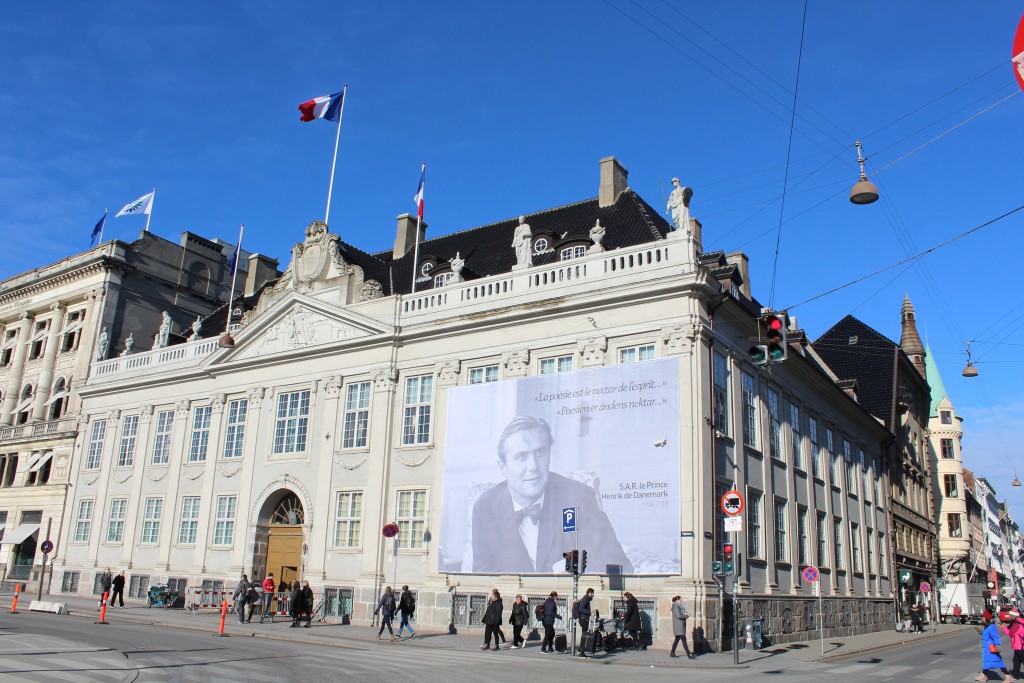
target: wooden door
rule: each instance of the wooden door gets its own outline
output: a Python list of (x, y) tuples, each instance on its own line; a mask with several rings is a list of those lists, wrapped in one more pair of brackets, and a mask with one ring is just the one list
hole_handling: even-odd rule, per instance
[(266, 570), (274, 574), (290, 586), (292, 581), (299, 579), (299, 569), (301, 565), (303, 535), (302, 526), (271, 526), (268, 545)]

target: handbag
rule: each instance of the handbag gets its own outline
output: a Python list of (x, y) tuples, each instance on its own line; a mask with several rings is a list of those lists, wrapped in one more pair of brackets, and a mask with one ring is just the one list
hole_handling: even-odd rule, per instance
[(999, 649), (995, 643), (990, 643), (989, 646), (989, 652), (993, 654), (999, 654)]

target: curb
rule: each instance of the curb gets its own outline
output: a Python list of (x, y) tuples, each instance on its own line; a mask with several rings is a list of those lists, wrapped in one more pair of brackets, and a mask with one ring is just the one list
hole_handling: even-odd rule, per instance
[(931, 635), (924, 635), (918, 638), (906, 640), (900, 639), (886, 644), (863, 649), (854, 652), (826, 655), (812, 661), (826, 663), (830, 663), (844, 661), (852, 658), (902, 647), (909, 644), (934, 640), (957, 635), (960, 631), (949, 631), (942, 633), (933, 632)]

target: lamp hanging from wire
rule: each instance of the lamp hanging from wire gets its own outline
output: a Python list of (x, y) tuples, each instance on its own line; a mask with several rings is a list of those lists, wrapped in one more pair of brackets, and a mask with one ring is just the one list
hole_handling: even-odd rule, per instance
[(873, 203), (879, 199), (878, 189), (875, 184), (868, 180), (865, 171), (861, 142), (859, 140), (855, 142), (857, 150), (860, 173), (860, 179), (852, 188), (850, 194), (850, 201), (855, 204), (862, 205)]
[(973, 364), (971, 359), (970, 342), (968, 342), (966, 350), (967, 352), (967, 363), (962, 372), (962, 377), (977, 377), (979, 373), (975, 365)]

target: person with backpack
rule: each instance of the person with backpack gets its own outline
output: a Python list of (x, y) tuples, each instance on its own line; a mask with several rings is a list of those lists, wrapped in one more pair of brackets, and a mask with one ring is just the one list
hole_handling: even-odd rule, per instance
[(239, 624), (244, 623), (245, 611), (245, 607), (248, 603), (250, 598), (251, 585), (246, 574), (244, 572), (233, 594), (233, 599), (235, 603)]
[(391, 641), (397, 640), (392, 627), (392, 620), (397, 608), (392, 586), (386, 586), (374, 612), (375, 615), (380, 614), (381, 618), (381, 624), (377, 636), (378, 640), (382, 639), (382, 634), (385, 626), (389, 632)]
[(513, 627), (513, 642), (510, 649), (521, 649), (525, 648), (525, 639), (522, 635), (523, 628), (528, 624), (530, 614), (528, 603), (524, 600), (522, 595), (516, 595), (515, 602), (513, 603), (509, 622)]
[(409, 639), (415, 638), (415, 633), (409, 621), (414, 615), (416, 603), (415, 598), (407, 585), (403, 585), (401, 594), (398, 603), (398, 608), (401, 612), (400, 627), (399, 625), (398, 637), (401, 638), (404, 629), (408, 627), (409, 633)]
[(541, 648), (541, 653), (554, 653), (554, 621), (561, 618), (557, 610), (557, 601), (558, 593), (553, 590), (543, 604), (539, 606), (538, 613), (538, 619), (543, 624), (544, 632)]
[(499, 638), (499, 632), (502, 621), (503, 603), (498, 589), (493, 589), (487, 603), (486, 610), (481, 622), (485, 625), (484, 643), (480, 648), (486, 650), (491, 649), (490, 644), (493, 634), (494, 642), (493, 650), (499, 650), (500, 641)]
[(572, 611), (572, 618), (577, 619), (580, 627), (580, 634), (579, 651), (578, 656), (582, 657), (586, 657), (584, 642), (586, 636), (589, 631), (590, 620), (592, 612), (591, 603), (595, 592), (593, 588), (589, 588), (581, 599), (574, 603)]

